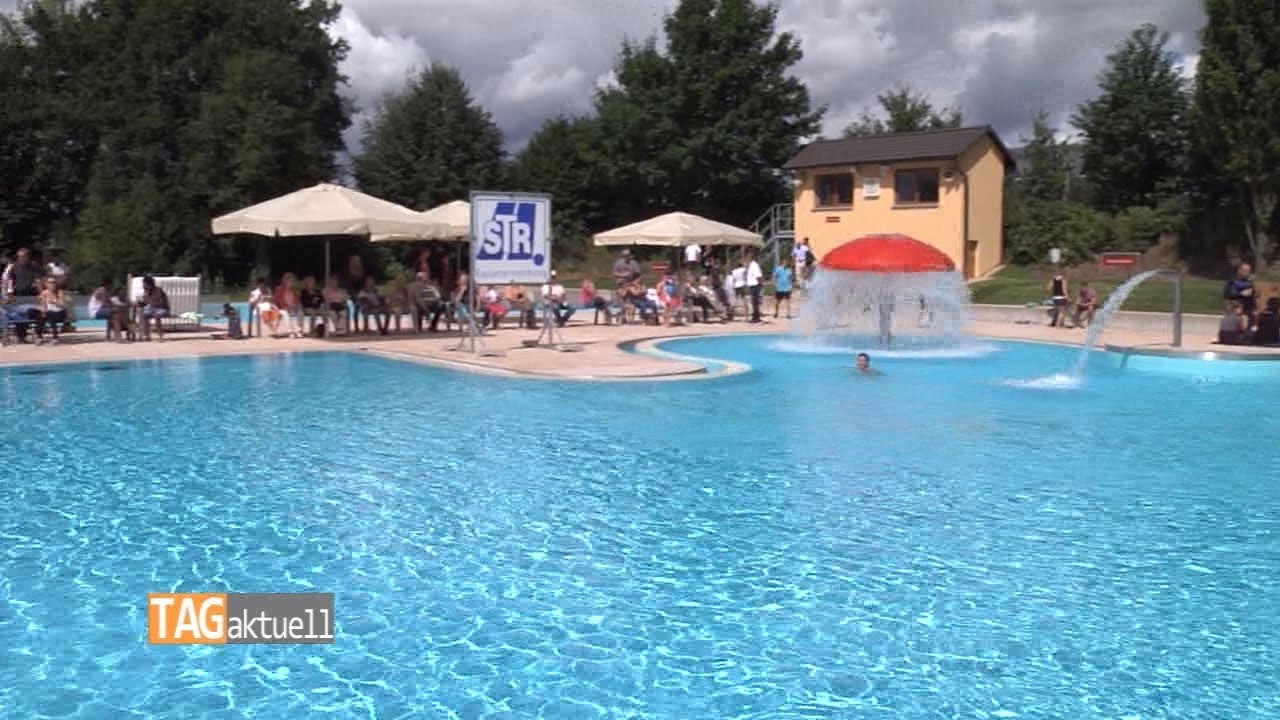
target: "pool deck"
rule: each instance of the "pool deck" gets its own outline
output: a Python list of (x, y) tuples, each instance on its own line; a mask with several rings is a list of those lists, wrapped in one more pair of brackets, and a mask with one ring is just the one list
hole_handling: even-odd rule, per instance
[[(525, 342), (538, 338), (538, 331), (507, 326), (482, 338), (487, 355), (457, 349), (461, 338), (456, 332), (433, 335), (360, 335), (328, 339), (255, 338), (238, 341), (212, 338), (217, 326), (201, 332), (171, 333), (164, 342), (106, 343), (99, 329), (68, 334), (58, 346), (14, 345), (0, 347), (0, 366), (106, 361), (124, 361), (276, 353), (352, 351), (480, 373), (516, 377), (574, 380), (673, 380), (706, 377), (702, 364), (676, 358), (639, 354), (625, 350), (625, 345), (659, 339), (721, 334), (780, 333), (788, 330), (789, 321), (771, 319), (759, 324), (736, 322), (663, 327), (640, 325), (608, 326), (575, 321), (562, 331), (563, 340), (576, 352), (563, 352), (545, 347), (525, 348)], [(1204, 358), (1203, 353), (1215, 353), (1218, 359), (1280, 359), (1280, 351), (1274, 348), (1224, 347), (1198, 337), (1186, 337), (1180, 350), (1170, 348), (1168, 334), (1118, 330), (1105, 332), (1101, 341), (1112, 351)], [(1000, 322), (977, 322), (972, 331), (978, 337), (1078, 345), (1083, 342), (1085, 330)]]

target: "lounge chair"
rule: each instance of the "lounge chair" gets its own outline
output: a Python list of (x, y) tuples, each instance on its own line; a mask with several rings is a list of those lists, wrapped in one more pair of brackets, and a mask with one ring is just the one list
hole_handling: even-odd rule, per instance
[[(161, 320), (166, 329), (178, 328), (199, 330), (202, 322), (201, 307), (201, 276), (153, 276), (157, 286), (164, 291), (169, 300), (169, 316)], [(134, 303), (142, 298), (142, 277), (130, 275), (127, 282), (129, 302)]]

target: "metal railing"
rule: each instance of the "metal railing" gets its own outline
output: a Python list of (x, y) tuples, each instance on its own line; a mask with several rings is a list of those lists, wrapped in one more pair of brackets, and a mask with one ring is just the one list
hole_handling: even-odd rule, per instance
[(783, 250), (783, 242), (790, 242), (794, 240), (794, 205), (790, 203), (780, 203), (772, 206), (759, 217), (752, 225), (750, 229), (754, 232), (760, 234), (764, 240), (762, 251), (764, 257), (772, 257), (773, 267), (777, 266), (781, 258)]
[(1173, 283), (1173, 329), (1172, 346), (1178, 348), (1182, 346), (1182, 301), (1181, 282), (1182, 276), (1179, 271), (1172, 269), (1164, 269), (1158, 275), (1166, 279), (1171, 279)]

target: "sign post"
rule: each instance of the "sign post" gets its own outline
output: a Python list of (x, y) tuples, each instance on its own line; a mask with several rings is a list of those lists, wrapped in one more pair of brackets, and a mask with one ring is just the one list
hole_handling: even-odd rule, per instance
[[(469, 290), (471, 307), (475, 307), (477, 287), (481, 284), (540, 284), (549, 281), (551, 243), (550, 230), (551, 196), (543, 194), (472, 191), (470, 195), (471, 217), (471, 286)], [(468, 335), (472, 352), (476, 352), (476, 343), (480, 334), (471, 311)]]
[(1137, 265), (1141, 254), (1136, 252), (1105, 252), (1100, 255), (1100, 264), (1105, 267), (1127, 267), (1129, 275), (1132, 278), (1133, 272)]

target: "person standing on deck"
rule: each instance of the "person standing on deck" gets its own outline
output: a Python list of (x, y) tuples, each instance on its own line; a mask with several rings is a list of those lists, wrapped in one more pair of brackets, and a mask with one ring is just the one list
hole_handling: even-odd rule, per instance
[(806, 277), (804, 272), (810, 251), (807, 238), (802, 238), (794, 247), (792, 251), (792, 266), (794, 270), (794, 280), (796, 288), (803, 289), (807, 287)]
[(638, 263), (631, 257), (631, 253), (629, 249), (623, 249), (619, 258), (614, 264), (612, 272), (615, 283), (615, 289), (620, 289), (626, 286), (640, 275), (640, 268)]
[(684, 254), (685, 267), (692, 270), (701, 265), (702, 257), (702, 249), (698, 244), (693, 244), (685, 247)]
[(1047, 290), (1050, 296), (1052, 306), (1050, 327), (1065, 327), (1067, 311), (1067, 307), (1069, 300), (1069, 289), (1067, 280), (1061, 272), (1056, 272), (1047, 285)]
[(757, 253), (752, 250), (746, 270), (746, 287), (750, 297), (751, 311), (750, 323), (761, 323), (761, 308), (763, 285), (763, 271), (757, 259)]
[(775, 289), (775, 306), (774, 319), (778, 318), (781, 304), (785, 301), (787, 305), (787, 312), (786, 319), (791, 319), (791, 296), (794, 279), (794, 275), (789, 263), (784, 258), (774, 270), (773, 275), (773, 282)]

